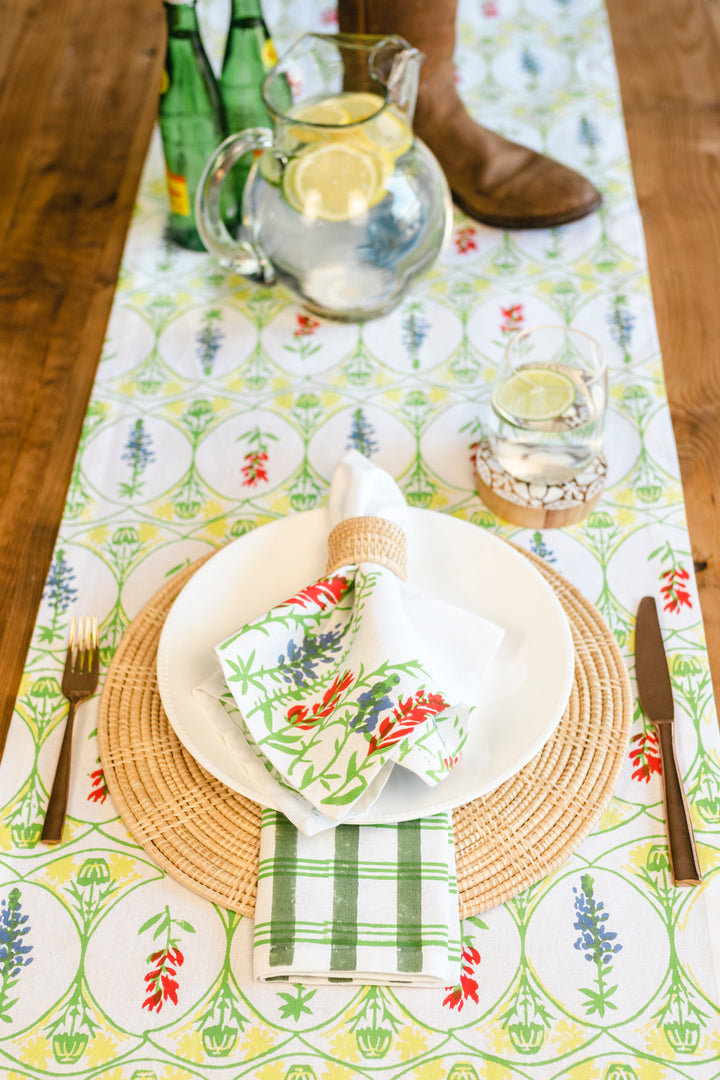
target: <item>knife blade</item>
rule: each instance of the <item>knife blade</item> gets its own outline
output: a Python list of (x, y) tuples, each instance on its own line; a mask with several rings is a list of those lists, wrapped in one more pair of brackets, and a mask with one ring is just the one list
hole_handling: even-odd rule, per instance
[(674, 735), (674, 703), (666, 656), (654, 597), (646, 596), (641, 600), (637, 614), (635, 633), (635, 647), (636, 677), (640, 702), (647, 717), (654, 725), (658, 738), (662, 767), (663, 795), (672, 875), (675, 885), (697, 885), (702, 880), (690, 816), (677, 762)]

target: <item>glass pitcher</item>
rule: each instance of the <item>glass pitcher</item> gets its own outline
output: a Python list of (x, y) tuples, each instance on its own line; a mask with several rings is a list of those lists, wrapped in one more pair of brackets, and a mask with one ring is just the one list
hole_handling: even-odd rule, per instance
[[(207, 250), (225, 266), (257, 281), (287, 283), (308, 310), (325, 317), (350, 321), (372, 319), (394, 308), (413, 279), (433, 262), (448, 238), (452, 220), (450, 193), (441, 167), (426, 146), (412, 134), (412, 123), (422, 54), (396, 36), (304, 34), (265, 78), (262, 94), (276, 129), (254, 128), (226, 139), (206, 166), (197, 194), (197, 226)], [(222, 222), (220, 203), (222, 185), (236, 161), (250, 150), (257, 155), (243, 197), (243, 226), (239, 240), (233, 240)]]

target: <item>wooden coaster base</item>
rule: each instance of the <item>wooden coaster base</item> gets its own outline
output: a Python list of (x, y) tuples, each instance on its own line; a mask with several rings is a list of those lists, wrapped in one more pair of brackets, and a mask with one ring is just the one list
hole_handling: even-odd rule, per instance
[(505, 471), (493, 455), (488, 439), (483, 439), (478, 446), (475, 462), (476, 486), (481, 499), (492, 512), (507, 521), (525, 527), (542, 529), (566, 526), (580, 521), (593, 509), (603, 489), (607, 468), (605, 458), (600, 456), (583, 472), (571, 480), (557, 484), (529, 483), (518, 480)]

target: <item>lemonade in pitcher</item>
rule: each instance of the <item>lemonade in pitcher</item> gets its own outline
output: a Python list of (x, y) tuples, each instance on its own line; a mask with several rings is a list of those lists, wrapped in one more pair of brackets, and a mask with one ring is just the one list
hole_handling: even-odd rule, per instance
[[(449, 193), (439, 165), (428, 149), (413, 136), (412, 123), (420, 55), (401, 39), (334, 35), (306, 35), (266, 79), (263, 96), (276, 127), (272, 137), (256, 128), (226, 142), (206, 177), (204, 212), (206, 247), (244, 273), (270, 281), (278, 279), (291, 287), (309, 310), (329, 317), (349, 320), (373, 318), (395, 307), (412, 279), (434, 260), (446, 240), (452, 220)], [(243, 201), (244, 237), (233, 252), (208, 210), (214, 179), (232, 166), (232, 154), (263, 148), (253, 167)]]

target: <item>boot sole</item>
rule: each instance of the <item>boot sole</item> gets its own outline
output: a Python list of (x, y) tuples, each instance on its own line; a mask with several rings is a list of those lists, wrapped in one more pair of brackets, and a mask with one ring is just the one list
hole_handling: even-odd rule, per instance
[(554, 227), (575, 222), (587, 216), (599, 208), (602, 203), (601, 195), (591, 204), (574, 211), (540, 217), (514, 218), (504, 217), (500, 215), (487, 214), (471, 209), (467, 203), (453, 191), (452, 196), (453, 200), (460, 210), (470, 217), (482, 223), (501, 228), (518, 230), (548, 228)]

